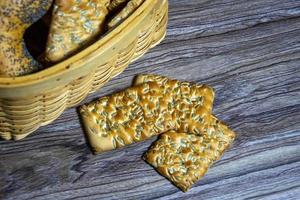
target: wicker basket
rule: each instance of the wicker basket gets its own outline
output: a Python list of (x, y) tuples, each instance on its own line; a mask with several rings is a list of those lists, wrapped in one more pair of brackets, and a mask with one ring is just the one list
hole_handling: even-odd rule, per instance
[(70, 58), (52, 67), (34, 74), (15, 78), (0, 78), (0, 137), (7, 140), (13, 139), (16, 140), (22, 139), (40, 127), (50, 123), (61, 115), (66, 108), (74, 106), (81, 102), (88, 94), (97, 90), (113, 77), (122, 72), (131, 62), (140, 57), (150, 48), (158, 44), (165, 37), (168, 17), (168, 4), (167, 0), (146, 0), (140, 8), (120, 25), (101, 39), (81, 52)]

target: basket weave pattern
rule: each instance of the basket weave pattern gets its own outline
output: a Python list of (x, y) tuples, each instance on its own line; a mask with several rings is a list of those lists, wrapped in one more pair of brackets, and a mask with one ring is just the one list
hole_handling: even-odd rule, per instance
[[(74, 63), (73, 65), (89, 65), (91, 66), (87, 74), (80, 77), (75, 78), (66, 84), (56, 86), (51, 89), (37, 91), (35, 95), (18, 98), (0, 98), (0, 137), (7, 140), (11, 139), (16, 140), (22, 139), (40, 127), (50, 123), (60, 116), (65, 109), (79, 104), (88, 94), (94, 92), (100, 88), (113, 77), (121, 73), (129, 64), (143, 55), (148, 50), (158, 44), (164, 37), (166, 33), (166, 29), (168, 18), (168, 4), (167, 0), (156, 0), (158, 1), (148, 0), (155, 4), (150, 12), (144, 15), (145, 20), (137, 25), (138, 30), (134, 32), (133, 39), (124, 38), (123, 47), (115, 52), (110, 54), (109, 58), (105, 62), (101, 58), (101, 54), (87, 56)], [(61, 81), (58, 77), (55, 81)], [(111, 49), (114, 50), (113, 46)]]

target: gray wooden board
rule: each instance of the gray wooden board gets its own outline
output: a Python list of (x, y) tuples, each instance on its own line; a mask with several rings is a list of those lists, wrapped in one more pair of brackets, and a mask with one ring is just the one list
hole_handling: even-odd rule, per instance
[(133, 64), (120, 75), (113, 79), (100, 90), (87, 98), (83, 103), (104, 95), (110, 94), (130, 86), (134, 75), (142, 73), (152, 73), (164, 75), (183, 80), (209, 84), (216, 89), (216, 100), (214, 104), (214, 113), (236, 131), (238, 136), (232, 147), (188, 193), (183, 193), (162, 177), (141, 159), (142, 154), (156, 138), (118, 150), (94, 156), (88, 146), (75, 108), (69, 109), (53, 123), (40, 129), (20, 142), (0, 141), (0, 199), (164, 199), (300, 199), (300, 21), (300, 0), (294, 0), (214, 0), (170, 0), (170, 18), (167, 37), (162, 43)]

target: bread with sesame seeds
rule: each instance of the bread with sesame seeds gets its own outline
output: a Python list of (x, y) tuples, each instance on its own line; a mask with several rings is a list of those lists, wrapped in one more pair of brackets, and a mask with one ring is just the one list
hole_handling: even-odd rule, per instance
[(0, 76), (5, 77), (14, 77), (29, 74), (36, 71), (42, 67), (29, 53), (23, 40), (23, 36), (27, 28), (43, 16), (51, 6), (52, 0), (0, 0), (0, 68)]

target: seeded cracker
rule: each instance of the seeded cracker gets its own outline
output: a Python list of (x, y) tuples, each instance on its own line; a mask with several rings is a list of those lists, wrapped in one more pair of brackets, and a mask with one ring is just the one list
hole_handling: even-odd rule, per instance
[[(109, 97), (104, 97), (87, 105), (81, 106), (80, 111), (90, 144), (95, 152), (102, 152), (112, 150), (136, 142), (141, 141), (155, 135), (171, 130), (180, 130), (185, 128), (180, 121), (186, 117), (191, 118), (191, 123), (196, 123), (191, 117), (195, 117), (200, 123), (205, 122), (205, 118), (208, 114), (213, 101), (213, 92), (206, 86), (197, 86), (186, 83), (182, 84), (178, 81), (168, 80), (162, 85), (152, 82), (141, 84), (112, 95)], [(199, 117), (193, 116), (199, 113)], [(201, 122), (199, 120), (201, 117)]]
[(75, 52), (79, 50), (93, 40), (97, 36), (104, 31), (104, 25), (105, 19), (108, 13), (108, 8), (110, 0), (56, 0), (54, 6), (52, 17), (52, 21), (46, 48), (46, 59), (52, 62), (60, 61), (65, 58), (71, 55)]
[[(108, 29), (112, 29), (113, 28), (128, 17), (145, 1), (143, 0), (130, 0), (124, 8), (111, 19), (108, 23)], [(125, 2), (123, 1), (118, 1), (121, 2)], [(111, 5), (114, 5), (112, 2)], [(118, 2), (117, 0), (116, 2)]]
[[(143, 75), (138, 75), (135, 79), (133, 85), (137, 85), (149, 82), (154, 82), (161, 86), (163, 86), (167, 88), (167, 90), (178, 90), (179, 87), (181, 91), (181, 96), (178, 98), (182, 98), (183, 102), (186, 102), (195, 101), (195, 99), (199, 99), (195, 102), (200, 102), (201, 106), (204, 107), (210, 112), (212, 111), (214, 96), (215, 96), (214, 91), (212, 88), (207, 85), (203, 84), (194, 84), (184, 81), (180, 81), (168, 78), (168, 77), (158, 75), (150, 74), (141, 74)], [(197, 106), (197, 104), (194, 105)]]
[(110, 4), (109, 4), (108, 8), (110, 12), (113, 12), (118, 9), (122, 6), (128, 2), (128, 0), (111, 0)]
[(195, 183), (204, 176), (210, 166), (221, 157), (223, 153), (232, 143), (235, 137), (235, 133), (230, 130), (223, 123), (218, 121), (215, 117), (211, 116), (211, 124), (207, 126), (201, 135), (196, 135), (172, 131), (162, 134), (160, 137), (150, 148), (144, 155), (144, 160), (154, 167), (160, 174), (170, 180), (175, 185), (185, 192)]

